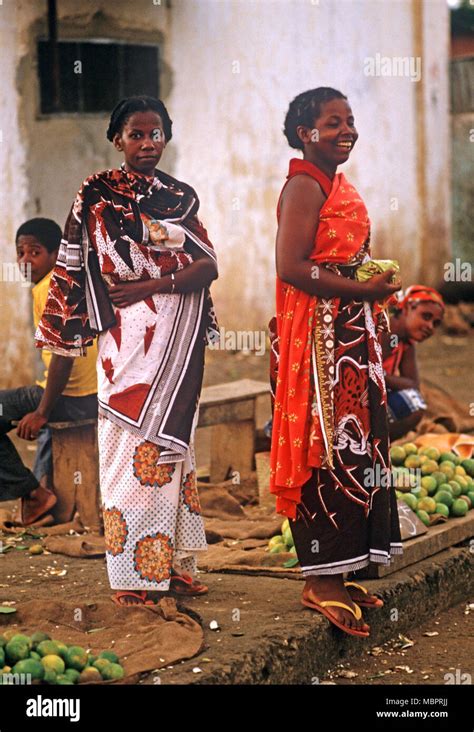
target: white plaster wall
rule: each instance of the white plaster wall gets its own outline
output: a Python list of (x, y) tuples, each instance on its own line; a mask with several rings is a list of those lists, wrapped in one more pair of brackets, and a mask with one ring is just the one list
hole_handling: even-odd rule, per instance
[[(373, 224), (373, 249), (376, 256), (399, 258), (407, 285), (422, 274), (419, 218), (423, 208), (417, 171), (422, 163), (417, 127), (422, 123), (430, 136), (426, 182), (429, 199), (429, 221), (442, 232), (442, 245), (446, 251), (449, 211), (448, 151), (449, 135), (447, 108), (447, 56), (448, 16), (444, 0), (425, 0), (425, 41), (423, 47), (422, 74), (427, 63), (437, 62), (437, 77), (423, 93), (424, 103), (430, 105), (424, 120), (420, 120), (415, 102), (416, 83), (405, 77), (371, 77), (364, 75), (364, 59), (369, 56), (414, 56), (413, 7), (418, 0), (341, 0), (337, 2), (302, 0), (175, 0), (171, 18), (171, 63), (176, 73), (169, 104), (176, 119), (177, 164), (174, 173), (195, 185), (202, 199), (202, 215), (219, 252), (221, 276), (215, 287), (218, 312), (228, 327), (251, 328), (263, 325), (273, 312), (275, 211), (278, 195), (286, 175), (289, 158), (300, 153), (290, 150), (281, 131), (287, 107), (294, 95), (317, 86), (333, 86), (347, 94), (355, 115), (360, 137), (349, 163), (340, 168), (356, 185), (367, 203)], [(428, 102), (436, 86), (437, 104)], [(436, 144), (431, 144), (434, 125), (436, 129)]]
[[(373, 255), (399, 258), (406, 285), (422, 276), (433, 281), (449, 253), (450, 200), (449, 196), (448, 13), (444, 0), (230, 0), (172, 0), (171, 4), (149, 0), (62, 0), (58, 3), (60, 37), (117, 37), (130, 40), (153, 40), (160, 44), (163, 64), (162, 95), (174, 121), (174, 136), (163, 157), (162, 168), (195, 186), (202, 200), (201, 215), (219, 254), (220, 278), (213, 288), (220, 322), (228, 328), (253, 329), (265, 326), (274, 309), (274, 241), (276, 229), (275, 206), (291, 157), (300, 155), (289, 148), (281, 130), (288, 103), (299, 92), (321, 85), (335, 86), (349, 96), (360, 136), (350, 162), (341, 168), (359, 189), (369, 209), (373, 225)], [(41, 0), (4, 1), (0, 8), (0, 32), (4, 61), (0, 83), (0, 100), (4, 111), (0, 149), (0, 194), (4, 218), (0, 238), (1, 255), (10, 257), (14, 230), (25, 218), (36, 215), (51, 216), (63, 224), (75, 192), (85, 175), (121, 162), (104, 136), (108, 115), (40, 117), (36, 73), (36, 39), (46, 32), (46, 3)], [(2, 319), (0, 341), (8, 351), (5, 368), (9, 380), (22, 380), (29, 368), (24, 343), (29, 303), (26, 289), (11, 284), (12, 295), (6, 298), (6, 286), (2, 283)], [(365, 76), (364, 59), (369, 56), (410, 56), (422, 54), (422, 81), (417, 84), (406, 78)]]

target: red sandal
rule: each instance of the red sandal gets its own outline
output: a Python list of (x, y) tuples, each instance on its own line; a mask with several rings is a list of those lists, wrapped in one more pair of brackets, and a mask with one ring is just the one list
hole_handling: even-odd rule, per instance
[[(117, 591), (116, 594), (111, 596), (112, 601), (119, 607), (136, 607), (146, 605), (154, 605), (155, 603), (151, 600), (147, 598), (147, 591), (126, 591)], [(119, 599), (123, 597), (133, 597), (141, 601), (137, 603), (121, 603)]]
[(182, 596), (186, 596), (203, 595), (208, 593), (208, 587), (197, 582), (190, 576), (184, 573), (179, 574), (177, 571), (172, 569), (170, 581), (170, 592)]

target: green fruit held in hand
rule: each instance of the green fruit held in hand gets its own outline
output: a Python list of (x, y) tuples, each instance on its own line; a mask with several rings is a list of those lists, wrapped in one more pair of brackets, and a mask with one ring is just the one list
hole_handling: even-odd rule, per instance
[(103, 680), (116, 680), (124, 678), (124, 669), (119, 664), (115, 663), (109, 663), (109, 665), (105, 666), (101, 673)]
[(461, 517), (465, 516), (469, 509), (467, 503), (461, 498), (457, 498), (453, 503), (450, 509), (450, 514), (455, 517)]
[(72, 668), (81, 671), (84, 669), (87, 664), (88, 660), (87, 651), (86, 653), (85, 649), (79, 646), (69, 646), (65, 654), (65, 660), (67, 668)]
[(58, 675), (64, 674), (65, 670), (65, 664), (63, 659), (58, 655), (49, 654), (43, 657), (41, 661), (45, 669), (54, 671)]

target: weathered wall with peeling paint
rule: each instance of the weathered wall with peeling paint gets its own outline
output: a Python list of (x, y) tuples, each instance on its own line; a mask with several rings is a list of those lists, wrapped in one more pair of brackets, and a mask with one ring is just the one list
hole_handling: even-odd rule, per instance
[[(228, 328), (251, 329), (264, 327), (273, 310), (275, 207), (290, 157), (299, 154), (289, 149), (281, 130), (288, 103), (298, 92), (320, 85), (333, 85), (347, 94), (355, 114), (360, 137), (349, 163), (342, 168), (366, 200), (373, 223), (373, 243), (375, 256), (398, 256), (407, 284), (422, 277), (434, 283), (450, 250), (450, 138), (448, 104), (448, 11), (444, 0), (402, 0), (394, 4), (368, 0), (341, 2), (307, 0), (175, 0), (170, 4), (145, 0), (106, 2), (62, 0), (58, 5), (60, 38), (101, 36), (159, 43), (163, 62), (162, 95), (174, 121), (174, 136), (163, 158), (163, 168), (195, 186), (201, 198), (201, 215), (218, 250), (221, 276), (213, 288), (220, 322)], [(11, 113), (3, 124), (3, 142), (0, 146), (0, 191), (4, 224), (0, 233), (0, 257), (11, 260), (13, 235), (21, 220), (34, 215), (50, 216), (63, 223), (77, 187), (86, 175), (121, 162), (105, 138), (107, 115), (40, 117), (35, 59), (36, 38), (46, 34), (46, 2), (5, 3), (0, 9), (2, 47), (6, 58), (0, 83), (0, 100)], [(3, 383), (21, 383), (30, 373), (28, 294), (23, 287), (1, 284), (2, 318), (0, 341), (6, 348)], [(406, 78), (364, 75), (364, 58), (378, 54), (385, 57), (422, 56), (422, 78), (418, 83)]]

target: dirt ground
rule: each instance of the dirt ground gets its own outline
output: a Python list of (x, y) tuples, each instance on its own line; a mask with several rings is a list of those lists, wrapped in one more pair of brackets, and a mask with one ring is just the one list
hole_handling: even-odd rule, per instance
[[(207, 647), (198, 658), (159, 672), (161, 683), (184, 683), (195, 679), (196, 668), (238, 655), (242, 640), (248, 641), (272, 634), (285, 612), (290, 612), (296, 624), (312, 622), (310, 613), (299, 606), (300, 581), (230, 575), (202, 574), (201, 578), (210, 588), (209, 599), (195, 598), (185, 603), (202, 618)], [(397, 641), (363, 652), (357, 662), (329, 669), (326, 678), (319, 681), (341, 684), (446, 684), (445, 674), (473, 673), (472, 660), (474, 649), (474, 597), (466, 597), (465, 602), (442, 613)], [(79, 560), (51, 554), (32, 556), (28, 554), (28, 546), (38, 541), (26, 535), (15, 549), (0, 555), (0, 603), (19, 604), (24, 598), (71, 594), (80, 601), (109, 598), (110, 593), (103, 559)], [(422, 373), (466, 404), (473, 402), (472, 367), (473, 337), (453, 339), (440, 334), (419, 348), (420, 369)], [(268, 372), (268, 357), (218, 352), (209, 353), (205, 381), (207, 385), (245, 377), (266, 380)], [(25, 442), (16, 441), (26, 462), (32, 464), (34, 453)], [(209, 628), (210, 620), (217, 620), (221, 630), (214, 634)], [(240, 622), (233, 622), (230, 612), (240, 607)], [(152, 673), (142, 683), (157, 683)], [(2, 504), (6, 509), (12, 504)]]

